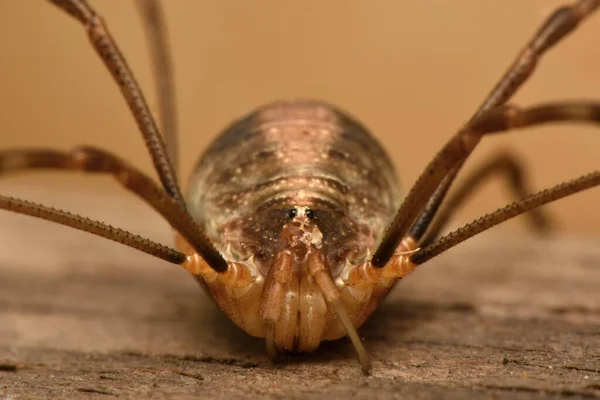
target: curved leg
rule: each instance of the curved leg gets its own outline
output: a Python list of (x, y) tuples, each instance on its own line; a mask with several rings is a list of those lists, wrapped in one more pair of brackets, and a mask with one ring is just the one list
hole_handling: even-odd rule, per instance
[[(453, 175), (471, 153), (484, 135), (504, 132), (513, 129), (553, 122), (575, 121), (589, 123), (600, 123), (600, 103), (586, 102), (565, 102), (560, 103), (544, 105), (523, 109), (513, 106), (504, 106), (491, 110), (472, 122), (467, 128), (454, 136), (434, 158), (411, 190), (396, 216), (388, 233), (374, 255), (373, 264), (378, 267), (382, 267), (391, 259), (397, 246), (405, 236), (421, 209), (417, 200), (421, 199), (422, 204), (426, 204), (446, 178)], [(401, 239), (396, 244), (396, 235), (401, 235)], [(406, 216), (410, 211), (415, 213)]]
[[(441, 183), (442, 187), (438, 192), (441, 201), (467, 157), (477, 144), (481, 135), (474, 134), (472, 125), (494, 107), (504, 104), (528, 78), (544, 53), (569, 34), (586, 18), (590, 16), (600, 5), (600, 0), (578, 0), (573, 5), (557, 9), (538, 30), (518, 57), (485, 100), (466, 126), (456, 134), (446, 146), (428, 165), (410, 191), (400, 208), (373, 257), (373, 264), (382, 268), (390, 259), (431, 198)], [(464, 156), (456, 155), (464, 152)]]
[(568, 196), (581, 191), (600, 185), (600, 171), (595, 171), (591, 173), (570, 181), (562, 183), (551, 188), (541, 191), (522, 200), (509, 205), (494, 212), (486, 215), (459, 229), (443, 237), (434, 243), (419, 250), (409, 257), (410, 262), (415, 266), (421, 264), (442, 253), (470, 238), (507, 220), (546, 204)]
[[(443, 183), (448, 171), (452, 174), (456, 171), (457, 166), (461, 165), (484, 135), (506, 132), (512, 129), (538, 125), (545, 123), (573, 121), (600, 124), (600, 103), (580, 102), (559, 103), (544, 105), (523, 109), (513, 106), (504, 106), (490, 111), (471, 123), (468, 129), (456, 135), (438, 154), (430, 164), (424, 175), (428, 180), (428, 186), (422, 186), (416, 189), (427, 190), (429, 199), (435, 192), (437, 186)], [(379, 264), (383, 258), (376, 258), (377, 252), (373, 258), (373, 266), (381, 268), (392, 258), (396, 249), (396, 245), (392, 247), (384, 248), (384, 252), (390, 252), (383, 264)], [(405, 236), (402, 240), (415, 241), (409, 236)], [(543, 197), (541, 205), (551, 201)], [(384, 242), (377, 251), (378, 253), (384, 246)], [(568, 186), (574, 181), (563, 183)], [(582, 189), (569, 192), (574, 193)]]
[(600, 5), (600, 0), (580, 0), (575, 2), (570, 6), (564, 6), (557, 9), (538, 30), (503, 76), (485, 99), (471, 119), (471, 121), (479, 117), (486, 111), (506, 103), (527, 80), (533, 73), (539, 61), (544, 53), (565, 37), (574, 31), (581, 22), (592, 14)]
[(112, 75), (119, 87), (137, 123), (139, 129), (143, 136), (162, 184), (167, 193), (178, 201), (181, 206), (186, 206), (177, 181), (177, 177), (167, 153), (164, 143), (141, 90), (131, 70), (103, 21), (102, 17), (90, 6), (86, 0), (48, 0), (76, 19), (85, 27), (92, 45)]
[[(466, 200), (490, 178), (494, 176), (505, 179), (513, 196), (517, 199), (521, 199), (532, 193), (527, 178), (524, 165), (520, 161), (513, 153), (504, 151), (497, 154), (480, 166), (468, 176), (447, 200), (445, 205), (439, 214), (435, 216), (447, 189), (448, 185), (443, 183), (430, 199), (428, 204), (408, 233), (422, 248), (435, 241), (448, 222), (455, 210), (459, 209)], [(544, 232), (550, 228), (550, 222), (545, 213), (540, 210), (535, 209), (528, 214), (533, 229)]]
[(166, 219), (175, 230), (179, 232), (213, 269), (218, 272), (227, 271), (227, 264), (205, 236), (187, 211), (143, 173), (111, 153), (92, 147), (81, 147), (69, 152), (44, 149), (30, 150), (11, 150), (0, 152), (0, 174), (22, 170), (39, 169), (77, 170), (95, 173), (111, 174), (123, 186), (137, 195), (150, 205)]

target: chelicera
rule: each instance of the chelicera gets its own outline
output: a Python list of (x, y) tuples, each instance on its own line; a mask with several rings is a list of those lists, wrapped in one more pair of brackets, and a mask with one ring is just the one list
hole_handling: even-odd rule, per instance
[[(392, 287), (419, 265), (487, 229), (527, 211), (537, 227), (544, 228), (546, 220), (536, 207), (600, 184), (600, 170), (528, 196), (522, 169), (508, 153), (492, 157), (448, 199), (446, 195), (462, 166), (484, 136), (540, 124), (566, 121), (590, 123), (600, 122), (600, 102), (585, 101), (556, 102), (524, 108), (506, 104), (532, 73), (542, 55), (567, 35), (598, 8), (600, 0), (580, 0), (556, 10), (538, 30), (469, 121), (439, 151), (403, 199), (393, 167), (385, 151), (359, 122), (331, 105), (322, 102), (302, 100), (268, 104), (232, 123), (202, 155), (188, 183), (187, 196), (182, 195), (177, 176), (177, 134), (168, 49), (158, 1), (139, 2), (147, 25), (160, 84), (164, 140), (133, 75), (104, 22), (86, 0), (48, 0), (84, 25), (92, 44), (120, 88), (144, 138), (160, 180), (160, 186), (134, 166), (107, 151), (84, 146), (69, 152), (47, 149), (17, 149), (0, 152), (1, 172), (43, 168), (109, 174), (153, 207), (175, 229), (177, 250), (139, 237), (121, 229), (24, 200), (0, 196), (0, 208), (49, 220), (114, 240), (185, 268), (196, 278), (230, 319), (251, 335), (265, 339), (268, 353), (274, 359), (278, 351), (313, 351), (322, 341), (350, 337), (365, 375), (371, 371), (371, 363), (356, 329), (368, 318)], [(438, 239), (445, 222), (465, 196), (496, 171), (506, 175), (521, 199)]]

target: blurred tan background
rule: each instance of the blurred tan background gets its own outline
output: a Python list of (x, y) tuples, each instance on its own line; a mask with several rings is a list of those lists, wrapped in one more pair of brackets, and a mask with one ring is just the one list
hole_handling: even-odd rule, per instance
[[(233, 119), (263, 103), (282, 98), (307, 97), (324, 99), (344, 108), (368, 126), (389, 152), (406, 187), (412, 183), (430, 158), (463, 121), (468, 118), (542, 20), (563, 0), (452, 1), (434, 0), (410, 1), (388, 0), (306, 0), (299, 2), (268, 0), (164, 0), (175, 62), (182, 150), (182, 178), (187, 177), (196, 158), (221, 129)], [(81, 25), (45, 1), (0, 1), (0, 147), (49, 146), (65, 149), (81, 144), (91, 144), (110, 149), (151, 172), (151, 164), (133, 120), (117, 88), (90, 46)], [(497, 148), (511, 148), (526, 159), (535, 189), (541, 188), (598, 168), (600, 156), (600, 134), (589, 127), (563, 125), (519, 132), (512, 135), (485, 140), (467, 166), (470, 170)], [(600, 15), (594, 17), (544, 59), (533, 80), (514, 98), (521, 105), (560, 99), (600, 98)], [(92, 1), (104, 18), (137, 76), (154, 111), (156, 102), (144, 35), (133, 0)], [(600, 232), (600, 190), (595, 189), (548, 206), (560, 229), (578, 232)], [(457, 215), (456, 225), (511, 201), (503, 182), (491, 182)], [(26, 182), (51, 188), (60, 177), (37, 175)], [(522, 221), (509, 222), (508, 229), (523, 227)], [(82, 185), (81, 190), (94, 190), (93, 185)], [(99, 197), (106, 188), (98, 188)]]

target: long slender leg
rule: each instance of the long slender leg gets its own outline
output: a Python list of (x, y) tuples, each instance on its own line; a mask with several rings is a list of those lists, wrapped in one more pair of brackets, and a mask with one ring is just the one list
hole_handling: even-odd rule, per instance
[(417, 219), (406, 236), (413, 238), (416, 243), (421, 243), (423, 237), (428, 230), (430, 225), (436, 216), (438, 211), (448, 192), (454, 180), (460, 169), (460, 166), (455, 168), (445, 176), (432, 195), (425, 206), (420, 213)]
[(579, 24), (600, 6), (600, 0), (579, 0), (572, 5), (558, 8), (537, 31), (506, 72), (482, 103), (471, 119), (473, 120), (480, 116), (486, 111), (506, 103), (527, 80), (531, 76), (543, 54), (562, 39), (574, 31)]
[[(517, 199), (521, 199), (532, 193), (526, 177), (524, 166), (514, 154), (504, 151), (497, 154), (476, 169), (471, 175), (466, 178), (447, 201), (443, 209), (430, 225), (431, 220), (440, 205), (443, 194), (439, 193), (449, 187), (444, 183), (448, 177), (453, 177), (453, 174), (448, 175), (436, 191), (417, 221), (409, 231), (408, 235), (418, 242), (420, 247), (424, 247), (436, 240), (453, 213), (484, 183), (492, 176), (497, 175), (505, 179), (513, 196)], [(528, 214), (532, 227), (539, 231), (546, 231), (550, 226), (550, 221), (541, 210), (535, 209)]]
[[(570, 6), (560, 8), (553, 13), (539, 29), (505, 74), (484, 101), (467, 125), (456, 136), (460, 136), (468, 130), (469, 124), (491, 109), (505, 103), (531, 75), (542, 55), (553, 46), (573, 31), (582, 21), (593, 13), (600, 5), (600, 0), (579, 0)], [(393, 222), (376, 252), (373, 259), (374, 266), (383, 267), (417, 218), (421, 211), (445, 176), (437, 176), (431, 179), (429, 175), (436, 160), (434, 159), (419, 178), (409, 193), (396, 215)], [(439, 191), (441, 203), (462, 164), (451, 166), (446, 169), (446, 173), (455, 175), (444, 182), (446, 188)]]
[(111, 174), (123, 186), (137, 195), (150, 205), (166, 219), (174, 229), (180, 233), (201, 256), (215, 271), (220, 272), (227, 270), (227, 263), (204, 235), (201, 230), (186, 210), (143, 173), (111, 153), (91, 147), (81, 147), (69, 153), (52, 150), (12, 150), (0, 152), (0, 174), (22, 170), (39, 169), (43, 168), (48, 169), (75, 170), (97, 173)]
[(10, 211), (35, 217), (68, 226), (112, 240), (175, 264), (183, 264), (186, 260), (186, 255), (168, 247), (133, 234), (125, 230), (107, 225), (101, 222), (93, 220), (50, 207), (20, 199), (0, 195), (0, 209), (4, 209)]
[(145, 30), (150, 49), (154, 71), (155, 80), (158, 91), (159, 111), (163, 134), (165, 138), (166, 146), (171, 162), (174, 167), (176, 173), (178, 173), (179, 156), (178, 155), (178, 128), (177, 124), (175, 87), (172, 70), (173, 64), (170, 49), (168, 42), (166, 24), (164, 18), (164, 14), (159, 0), (138, 0), (137, 3), (145, 26)]
[(566, 121), (576, 121), (588, 123), (600, 123), (600, 103), (584, 102), (566, 102), (537, 106), (522, 110), (514, 106), (504, 106), (491, 110), (470, 123), (465, 129), (454, 136), (433, 159), (411, 190), (396, 216), (394, 221), (384, 240), (375, 253), (373, 259), (373, 264), (377, 267), (383, 267), (390, 259), (399, 243), (405, 236), (420, 212), (423, 204), (426, 204), (447, 175), (452, 172), (466, 160), (484, 135), (495, 133), (504, 132), (511, 129), (551, 122)]
[(132, 72), (108, 30), (101, 16), (90, 6), (86, 0), (48, 0), (62, 9), (83, 24), (87, 31), (90, 41), (117, 83), (132, 113), (143, 136), (160, 179), (167, 193), (175, 199), (183, 208), (185, 203), (177, 182), (176, 174), (168, 157), (163, 139), (152, 116), (142, 92)]
[(600, 185), (600, 171), (595, 171), (591, 173), (570, 181), (565, 182), (548, 189), (541, 191), (522, 200), (511, 204), (492, 213), (484, 216), (461, 228), (445, 236), (436, 242), (419, 250), (409, 258), (412, 263), (416, 265), (422, 264), (434, 257), (446, 251), (464, 241), (507, 220), (546, 204), (568, 196), (581, 191)]

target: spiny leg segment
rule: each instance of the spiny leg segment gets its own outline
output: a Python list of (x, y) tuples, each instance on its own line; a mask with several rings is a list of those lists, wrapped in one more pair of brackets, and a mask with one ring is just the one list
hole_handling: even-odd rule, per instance
[(443, 237), (434, 243), (421, 249), (409, 258), (414, 265), (422, 264), (440, 254), (468, 239), (507, 220), (548, 203), (552, 202), (575, 193), (600, 185), (600, 171), (595, 171), (591, 173), (570, 181), (562, 183), (551, 188), (541, 191), (522, 200), (506, 206), (490, 214), (486, 215), (455, 231)]
[[(498, 153), (481, 165), (465, 179), (448, 200), (440, 213), (436, 215), (437, 210), (445, 196), (448, 185), (440, 185), (407, 235), (414, 239), (420, 247), (426, 246), (439, 238), (441, 232), (447, 224), (453, 213), (460, 208), (465, 201), (490, 178), (496, 175), (505, 179), (513, 196), (517, 199), (521, 199), (534, 192), (530, 188), (525, 168), (521, 161), (511, 152), (505, 151)], [(546, 213), (539, 209), (533, 209), (528, 215), (532, 228), (540, 232), (544, 232), (550, 229), (551, 223)], [(430, 220), (435, 216), (434, 222)], [(447, 179), (453, 175), (448, 175)]]
[(186, 255), (168, 247), (131, 233), (122, 229), (115, 227), (87, 218), (40, 204), (6, 196), (0, 195), (0, 208), (22, 214), (31, 216), (60, 224), (91, 233), (104, 238), (118, 242), (169, 262), (180, 265), (184, 263), (186, 259)]
[[(227, 265), (223, 260), (186, 210), (181, 207), (174, 199), (169, 196), (150, 178), (112, 153), (91, 147), (81, 147), (69, 152), (45, 149), (17, 149), (0, 152), (0, 174), (35, 169), (77, 170), (93, 173), (111, 174), (119, 183), (149, 204), (177, 230), (216, 271), (221, 272), (227, 270)], [(20, 212), (24, 207), (14, 207), (11, 211)], [(108, 236), (103, 236), (111, 239), (126, 243)], [(85, 230), (83, 225), (77, 229)], [(219, 257), (210, 257), (216, 253)]]

